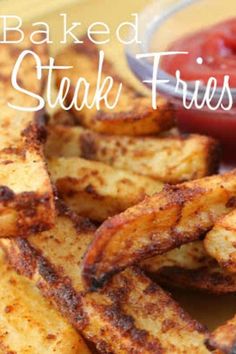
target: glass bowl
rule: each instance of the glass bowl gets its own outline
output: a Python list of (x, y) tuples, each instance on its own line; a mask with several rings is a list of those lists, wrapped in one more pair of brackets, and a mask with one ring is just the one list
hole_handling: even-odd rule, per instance
[[(153, 73), (153, 66), (151, 60), (136, 58), (137, 54), (166, 51), (169, 47), (171, 43), (186, 35), (203, 29), (233, 17), (236, 13), (236, 0), (160, 0), (152, 3), (145, 8), (143, 12), (139, 14), (138, 20), (139, 28), (139, 43), (130, 44), (126, 46), (125, 51), (128, 63), (131, 69), (138, 78), (143, 82), (147, 80), (151, 80)], [(222, 110), (211, 111), (206, 105), (201, 109), (192, 108), (191, 110), (185, 109), (183, 105), (182, 94), (181, 90), (175, 91), (176, 81), (175, 77), (160, 69), (158, 70), (158, 80), (168, 80), (168, 83), (158, 83), (156, 89), (157, 93), (165, 96), (174, 106), (176, 110), (177, 123), (181, 131), (199, 133), (212, 136), (220, 140), (222, 144), (225, 160), (236, 161), (236, 104), (228, 111)], [(188, 82), (187, 96), (190, 100), (193, 94), (194, 85), (190, 82)], [(234, 102), (236, 103), (236, 88), (231, 88), (231, 92)], [(221, 94), (220, 86), (213, 97), (218, 100)], [(204, 85), (199, 92), (199, 97), (205, 94), (205, 86)]]

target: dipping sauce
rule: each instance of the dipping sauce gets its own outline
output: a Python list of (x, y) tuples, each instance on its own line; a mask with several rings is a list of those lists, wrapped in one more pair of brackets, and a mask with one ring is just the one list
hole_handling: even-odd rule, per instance
[[(178, 69), (181, 73), (181, 78), (187, 81), (200, 80), (205, 84), (210, 77), (215, 77), (220, 88), (223, 83), (225, 74), (230, 76), (229, 82), (231, 88), (236, 87), (236, 19), (234, 18), (220, 23), (211, 27), (183, 37), (177, 40), (169, 46), (168, 50), (173, 51), (186, 51), (190, 54), (163, 57), (161, 65), (164, 70), (174, 76)], [(220, 110), (216, 111), (211, 111), (206, 107), (201, 110), (187, 110), (177, 104), (177, 117), (180, 129), (186, 132), (194, 132), (211, 135), (217, 138), (222, 142), (224, 149), (224, 157), (231, 161), (236, 161), (236, 110), (235, 106), (229, 111)]]
[[(220, 87), (223, 83), (224, 75), (230, 75), (230, 83), (231, 87), (236, 87), (236, 19), (231, 19), (229, 20), (202, 31), (190, 35), (178, 40), (172, 44), (168, 50), (173, 51), (186, 51), (190, 53), (186, 55), (168, 56), (163, 58), (162, 65), (163, 69), (172, 74), (175, 75), (176, 70), (180, 70), (182, 79), (190, 81), (193, 80), (202, 80), (205, 84), (211, 76), (215, 77)], [(197, 61), (198, 57), (203, 59), (201, 65)]]

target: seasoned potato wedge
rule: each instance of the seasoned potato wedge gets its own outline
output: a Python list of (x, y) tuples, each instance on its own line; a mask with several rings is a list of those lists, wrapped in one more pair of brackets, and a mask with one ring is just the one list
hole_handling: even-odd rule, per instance
[(185, 137), (175, 136), (158, 138), (144, 137), (146, 138), (103, 135), (78, 127), (59, 126), (55, 125), (48, 128), (48, 140), (46, 146), (46, 154), (49, 156), (61, 156), (68, 157), (79, 156), (87, 159), (101, 161), (114, 167), (130, 171), (170, 183), (176, 183), (203, 177), (211, 174), (217, 171), (219, 157), (218, 144), (212, 138), (196, 135), (190, 135)]
[(231, 272), (236, 273), (236, 210), (233, 210), (232, 212), (221, 218), (217, 221), (213, 228), (206, 236), (204, 243), (206, 249), (209, 254), (219, 262), (220, 266)]
[(81, 215), (97, 221), (103, 221), (110, 216), (117, 214), (122, 211), (144, 199), (145, 195), (152, 195), (156, 192), (160, 191), (163, 187), (163, 183), (152, 179), (145, 176), (141, 176), (128, 171), (119, 170), (99, 162), (90, 161), (76, 157), (74, 158), (53, 158), (48, 160), (48, 166), (52, 179), (56, 186), (59, 196), (76, 212)]
[(73, 126), (77, 126), (78, 124), (77, 120), (76, 119), (70, 112), (63, 110), (60, 109), (58, 110), (52, 114), (49, 115), (49, 119), (48, 124), (52, 126), (56, 125)]
[[(72, 84), (67, 96), (68, 105), (76, 92), (76, 86), (77, 82), (80, 77), (84, 78), (90, 84), (89, 91), (89, 102), (90, 108), (84, 106), (81, 111), (74, 108), (73, 112), (80, 124), (93, 130), (104, 133), (124, 135), (144, 135), (157, 133), (167, 130), (174, 125), (174, 112), (170, 104), (163, 98), (159, 98), (157, 102), (157, 108), (155, 111), (151, 105), (151, 98), (143, 96), (118, 76), (113, 66), (108, 60), (104, 59), (101, 78), (98, 79), (98, 64), (99, 52), (97, 47), (90, 41), (85, 39), (83, 44), (76, 45), (65, 48), (62, 52), (57, 55), (56, 60), (57, 65), (61, 65), (72, 66), (73, 68), (65, 70), (56, 70), (56, 81), (59, 86), (64, 76), (70, 78)], [(108, 94), (107, 105), (104, 98), (100, 102), (100, 109), (93, 105), (91, 107), (98, 86), (98, 82), (102, 82), (108, 77), (113, 77), (113, 84), (111, 89)], [(78, 100), (78, 106), (80, 107), (83, 97), (86, 91), (85, 86), (80, 85), (79, 95), (81, 102)], [(114, 108), (108, 108), (108, 103), (111, 107), (115, 101), (119, 88), (122, 81), (122, 89), (118, 102)], [(108, 82), (100, 89), (103, 96), (110, 85)]]
[(158, 193), (151, 197), (146, 197), (141, 203), (129, 208), (124, 212), (113, 217), (104, 222), (96, 232), (96, 236), (93, 242), (90, 246), (84, 260), (83, 270), (84, 278), (89, 286), (96, 286), (106, 280), (108, 276), (123, 269), (127, 266), (138, 262), (155, 254), (162, 254), (178, 246), (198, 239), (210, 229), (214, 224), (217, 218), (228, 213), (234, 206), (236, 191), (236, 170), (229, 173), (208, 177), (174, 186), (167, 186), (162, 192)]
[(81, 337), (53, 307), (47, 300), (43, 298), (36, 286), (28, 279), (18, 274), (8, 266), (1, 249), (0, 254), (0, 269), (1, 273), (0, 282), (0, 352), (3, 353), (31, 354), (35, 353), (46, 354), (89, 354), (90, 352)]
[(212, 263), (208, 266), (203, 266), (197, 269), (186, 269), (175, 267), (165, 267), (160, 270), (157, 274), (149, 274), (153, 279), (163, 285), (166, 285), (171, 288), (176, 288), (191, 289), (200, 291), (212, 294), (227, 294), (236, 292), (236, 278), (234, 274), (227, 273), (223, 269), (219, 267), (217, 263), (212, 261)]
[(226, 323), (219, 327), (211, 334), (209, 339), (207, 343), (210, 349), (217, 349), (219, 350), (219, 354), (223, 353), (224, 354), (233, 354), (235, 353), (236, 345), (235, 347), (236, 339), (236, 316), (235, 316), (230, 320)]
[(152, 257), (142, 262), (140, 265), (150, 277), (159, 283), (166, 285), (172, 288), (177, 287), (188, 289), (193, 289), (215, 294), (219, 294), (232, 293), (236, 292), (236, 276), (233, 275), (226, 272), (219, 267), (214, 259), (207, 254), (202, 241), (196, 241), (183, 245), (179, 248), (174, 249), (162, 255)]
[[(8, 103), (23, 107), (35, 106), (36, 100), (30, 96), (22, 93), (14, 89), (11, 82), (11, 74), (17, 58), (22, 50), (31, 49), (40, 56), (43, 64), (47, 63), (47, 48), (45, 44), (39, 45), (32, 45), (29, 39), (30, 31), (26, 31), (25, 39), (21, 44), (12, 43), (8, 45), (1, 44), (1, 50), (0, 65), (1, 69), (0, 82), (0, 128), (1, 132), (0, 137), (0, 237), (25, 236), (32, 233), (47, 229), (53, 226), (55, 216), (53, 198), (53, 194), (49, 177), (46, 168), (42, 151), (42, 143), (44, 139), (45, 130), (44, 125), (44, 116), (43, 112), (35, 112), (19, 111), (9, 106)], [(43, 83), (36, 77), (35, 61), (29, 54), (24, 60), (18, 73), (18, 80), (23, 88), (37, 93), (41, 93), (43, 89)], [(11, 40), (16, 33), (11, 31)]]
[(194, 241), (176, 248), (161, 255), (154, 256), (150, 258), (146, 259), (140, 263), (140, 267), (146, 271), (150, 274), (156, 274), (163, 268), (167, 267), (174, 268), (178, 268), (192, 270), (210, 266), (213, 260), (207, 253), (205, 249), (202, 241)]
[(103, 288), (96, 292), (86, 292), (81, 275), (81, 264), (84, 253), (94, 236), (94, 229), (87, 221), (71, 215), (64, 211), (58, 218), (54, 229), (26, 239), (2, 239), (1, 244), (4, 248), (12, 264), (18, 271), (34, 280), (38, 285), (44, 295), (50, 299), (85, 337), (94, 342), (99, 350), (104, 353), (135, 354), (167, 352), (176, 353), (208, 353), (203, 343), (207, 337), (207, 333), (202, 326), (188, 316), (177, 304), (174, 300), (158, 286), (143, 275), (141, 271), (135, 268), (129, 268), (116, 276)]

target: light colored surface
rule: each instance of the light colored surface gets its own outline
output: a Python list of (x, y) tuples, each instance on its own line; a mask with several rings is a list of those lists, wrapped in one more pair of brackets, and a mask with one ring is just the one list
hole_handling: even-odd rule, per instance
[(81, 3), (87, 0), (19, 0), (21, 1), (15, 0), (1, 0), (1, 4), (0, 15), (16, 15), (20, 17), (24, 20), (29, 20), (36, 19), (40, 16), (44, 16), (49, 14), (51, 12), (56, 11), (65, 6), (71, 6), (72, 4)]

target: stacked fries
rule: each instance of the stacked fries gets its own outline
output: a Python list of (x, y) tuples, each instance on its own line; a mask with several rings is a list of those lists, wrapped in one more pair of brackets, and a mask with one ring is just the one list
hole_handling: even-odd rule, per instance
[[(44, 127), (48, 134), (46, 143), (39, 138), (42, 127), (32, 114), (26, 113), (21, 117), (5, 110), (5, 98), (13, 94), (5, 77), (0, 74), (1, 106), (0, 121), (1, 125), (0, 222), (0, 265), (1, 269), (0, 288), (0, 353), (40, 353), (87, 354), (92, 352), (121, 354), (194, 353), (235, 353), (236, 322), (234, 318), (211, 333), (202, 325), (188, 315), (159, 284), (211, 292), (217, 294), (236, 292), (236, 253), (235, 249), (236, 225), (236, 171), (216, 175), (219, 164), (219, 146), (213, 138), (197, 135), (182, 136), (169, 130), (175, 123), (173, 109), (165, 99), (159, 98), (157, 111), (150, 109), (148, 97), (140, 96), (126, 81), (120, 103), (112, 114), (103, 106), (100, 111), (88, 110), (56, 113)], [(56, 74), (57, 85), (65, 74), (74, 82), (79, 75), (87, 78), (95, 90), (98, 49), (86, 40), (83, 45), (68, 47), (58, 54), (57, 64), (75, 67)], [(9, 73), (12, 51), (6, 46), (1, 61)], [(110, 62), (105, 62), (105, 73), (114, 77), (116, 86), (121, 80)], [(32, 69), (25, 77), (23, 67), (22, 80), (26, 85), (38, 85)], [(46, 47), (40, 45), (40, 53), (44, 55), (43, 60), (47, 61)], [(18, 125), (13, 135), (11, 127), (14, 123)], [(23, 49), (29, 48), (27, 37)], [(67, 99), (73, 96), (73, 86)], [(20, 102), (25, 98), (20, 96), (15, 99)]]

